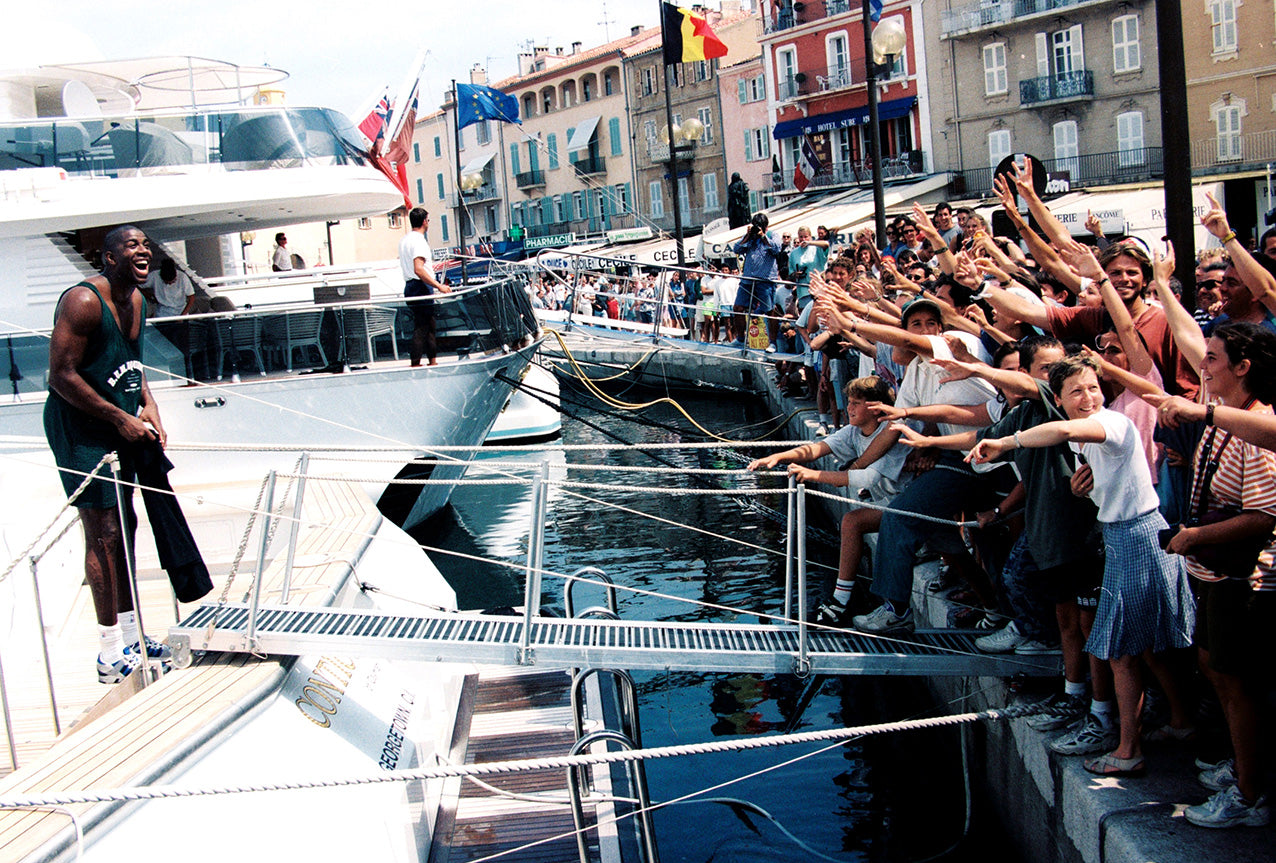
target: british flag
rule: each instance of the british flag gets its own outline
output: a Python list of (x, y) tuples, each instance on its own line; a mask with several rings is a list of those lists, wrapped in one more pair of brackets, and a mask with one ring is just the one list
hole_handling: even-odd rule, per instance
[(359, 130), (374, 144), (379, 144), (383, 139), (385, 134), (387, 121), (390, 111), (390, 104), (388, 93), (385, 93), (371, 111), (358, 126)]

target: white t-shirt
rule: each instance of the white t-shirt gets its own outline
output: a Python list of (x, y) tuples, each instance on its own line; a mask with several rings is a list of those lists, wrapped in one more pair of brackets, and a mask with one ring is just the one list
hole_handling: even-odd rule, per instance
[(184, 311), (187, 297), (195, 295), (194, 287), (185, 273), (178, 269), (174, 282), (170, 284), (163, 281), (158, 271), (149, 274), (145, 286), (153, 291), (157, 306), (151, 317), (167, 317), (178, 316)]
[[(858, 470), (848, 471), (848, 496), (855, 498), (860, 488), (867, 488), (873, 501), (884, 502), (895, 496), (901, 489), (900, 476), (909, 448), (898, 442), (872, 464)], [(861, 456), (878, 436), (888, 429), (890, 423), (882, 421), (870, 435), (864, 435), (858, 427), (847, 425), (823, 439), (839, 465), (847, 463)]]
[(403, 277), (405, 281), (417, 278), (414, 262), (415, 258), (423, 258), (428, 271), (433, 273), (433, 258), (428, 242), (423, 234), (417, 231), (410, 231), (399, 243), (399, 258)]
[[(984, 380), (977, 378), (941, 383), (948, 372), (920, 355), (913, 358), (906, 368), (895, 403), (897, 407), (908, 408), (937, 404), (958, 405), (971, 405), (984, 404), (997, 395), (995, 389)], [(954, 357), (942, 336), (927, 336), (935, 359), (950, 360)], [(960, 338), (972, 354), (982, 359), (988, 355), (972, 334), (949, 332)], [(960, 434), (976, 427), (943, 423), (937, 423), (940, 435)]]
[(292, 262), (290, 254), (285, 246), (276, 245), (272, 257), (272, 267), (278, 271), (288, 271), (292, 270)]
[(735, 297), (738, 292), (739, 286), (739, 278), (727, 276), (722, 278), (717, 288), (717, 295), (718, 305), (720, 310), (731, 311), (733, 308)]
[(1102, 424), (1106, 437), (1102, 443), (1069, 443), (1070, 448), (1081, 454), (1093, 471), (1094, 488), (1089, 495), (1099, 508), (1098, 521), (1108, 523), (1131, 519), (1157, 509), (1159, 500), (1148, 472), (1135, 468), (1146, 459), (1141, 438), (1132, 421), (1122, 414), (1104, 407), (1090, 418)]

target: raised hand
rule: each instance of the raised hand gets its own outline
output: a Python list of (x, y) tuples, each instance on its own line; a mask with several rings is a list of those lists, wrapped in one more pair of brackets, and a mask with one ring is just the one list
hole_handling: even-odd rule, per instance
[(1081, 276), (1095, 280), (1101, 280), (1105, 274), (1091, 248), (1073, 240), (1068, 240), (1060, 249), (1061, 257)]
[(893, 421), (900, 420), (905, 418), (906, 410), (892, 405), (881, 402), (868, 402), (866, 406), (879, 420)]
[(1212, 235), (1221, 240), (1231, 231), (1226, 214), (1219, 202), (1208, 191), (1206, 195), (1211, 208), (1201, 217), (1201, 223)]
[(890, 430), (899, 432), (900, 436), (900, 442), (907, 446), (916, 449), (921, 449), (930, 446), (930, 438), (916, 431), (906, 424), (901, 422), (894, 422), (889, 426)]
[(1176, 261), (1174, 248), (1172, 242), (1167, 238), (1165, 242), (1165, 254), (1153, 250), (1153, 272), (1155, 281), (1168, 284), (1169, 278), (1174, 274)]
[(1090, 210), (1087, 210), (1087, 217), (1084, 223), (1084, 227), (1095, 237), (1100, 238), (1104, 236), (1100, 221)]

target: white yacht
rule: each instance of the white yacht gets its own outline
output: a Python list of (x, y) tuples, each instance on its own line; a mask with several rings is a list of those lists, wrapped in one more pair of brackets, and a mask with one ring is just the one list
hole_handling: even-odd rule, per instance
[[(363, 137), (343, 115), (329, 109), (245, 104), (284, 74), (267, 67), (244, 67), (187, 56), (68, 64), (0, 72), (0, 265), (12, 278), (0, 296), (0, 332), (13, 398), (0, 409), (0, 432), (39, 439), (47, 363), (47, 336), (57, 299), (66, 288), (96, 271), (87, 260), (109, 226), (134, 223), (201, 283), (240, 281), (232, 293), (241, 308), (159, 322), (146, 333), (148, 377), (172, 441), (179, 477), (193, 484), (224, 480), (230, 459), (245, 476), (285, 468), (297, 448), (310, 447), (339, 462), (341, 454), (360, 454), (359, 473), (376, 499), (406, 462), (427, 455), (450, 463), (418, 467), (411, 475), (438, 481), (461, 476), (466, 458), (437, 448), (481, 445), (535, 348), (538, 328), (521, 286), (508, 282), (459, 291), (437, 302), (441, 363), (436, 368), (411, 367), (405, 358), (411, 316), (397, 299), (402, 287), (373, 268), (327, 268), (255, 279), (236, 275), (240, 232), (315, 220), (355, 218), (390, 211), (402, 204), (398, 190), (365, 158)], [(449, 485), (421, 484), (421, 494), (397, 504), (396, 519), (408, 527), (422, 522), (447, 501)], [(221, 447), (222, 456), (209, 460), (206, 450)]]
[[(476, 759), (518, 757), (553, 736), (565, 752), (574, 743), (566, 673), (322, 654), (281, 659), (207, 652), (149, 684), (142, 670), (108, 690), (96, 682), (93, 604), (83, 581), (83, 547), (42, 435), (49, 329), (60, 292), (95, 271), (82, 256), (111, 224), (134, 223), (188, 267), (215, 275), (237, 253), (238, 231), (389, 211), (400, 195), (362, 156), (355, 129), (330, 110), (243, 105), (244, 97), (279, 73), (184, 57), (132, 62), (65, 65), (0, 73), (0, 263), (13, 278), (0, 295), (0, 363), (7, 362), (13, 395), (0, 405), (0, 498), (6, 501), (0, 532), (0, 575), (0, 691), (10, 770), (0, 763), (0, 797), (173, 782), (223, 787), (308, 777), (319, 787), (340, 776)], [(454, 610), (456, 597), (418, 545), (398, 526), (418, 524), (442, 506), (529, 364), (540, 333), (522, 284), (506, 280), (438, 299), (439, 366), (412, 367), (403, 355), (409, 314), (379, 289), (375, 267), (252, 280), (259, 297), (239, 308), (152, 322), (145, 335), (149, 379), (170, 437), (171, 479), (213, 575), (215, 590), (203, 602), (238, 601), (248, 590), (274, 606)], [(501, 813), (451, 779), (255, 794), (208, 794), (178, 802), (128, 803), (121, 797), (53, 812), (43, 807), (0, 808), (0, 860), (38, 861), (180, 854), (190, 859), (440, 860), (523, 841), (525, 824), (559, 833), (559, 859), (577, 856), (571, 812), (557, 803), (507, 801)], [(158, 637), (193, 610), (172, 598), (143, 519), (136, 561), (138, 592), (146, 630)], [(393, 519), (373, 505), (404, 464), (422, 455), (437, 461), (408, 467), (429, 482), (411, 486)], [(597, 680), (588, 683), (589, 717), (602, 714)], [(589, 841), (595, 848), (617, 839), (613, 830)], [(578, 712), (585, 731), (597, 723)]]

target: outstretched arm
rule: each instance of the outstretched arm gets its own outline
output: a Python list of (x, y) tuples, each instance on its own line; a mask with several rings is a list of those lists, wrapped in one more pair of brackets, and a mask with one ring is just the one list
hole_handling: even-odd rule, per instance
[(1011, 436), (984, 439), (971, 448), (966, 460), (973, 463), (983, 463), (993, 460), (1006, 452), (1019, 448), (1043, 448), (1067, 442), (1100, 443), (1106, 440), (1106, 433), (1103, 427), (1096, 419), (1086, 418), (1076, 420), (1056, 421), (1039, 425)]
[(831, 453), (831, 448), (822, 441), (817, 441), (754, 460), (746, 468), (751, 471), (768, 470), (782, 464), (803, 463), (812, 461)]
[(1165, 254), (1154, 251), (1153, 256), (1154, 287), (1163, 308), (1172, 337), (1180, 352), (1192, 368), (1199, 369), (1204, 359), (1206, 343), (1199, 324), (1183, 306), (1170, 289), (1169, 278), (1174, 273), (1175, 261), (1175, 251), (1171, 242), (1167, 240)]

